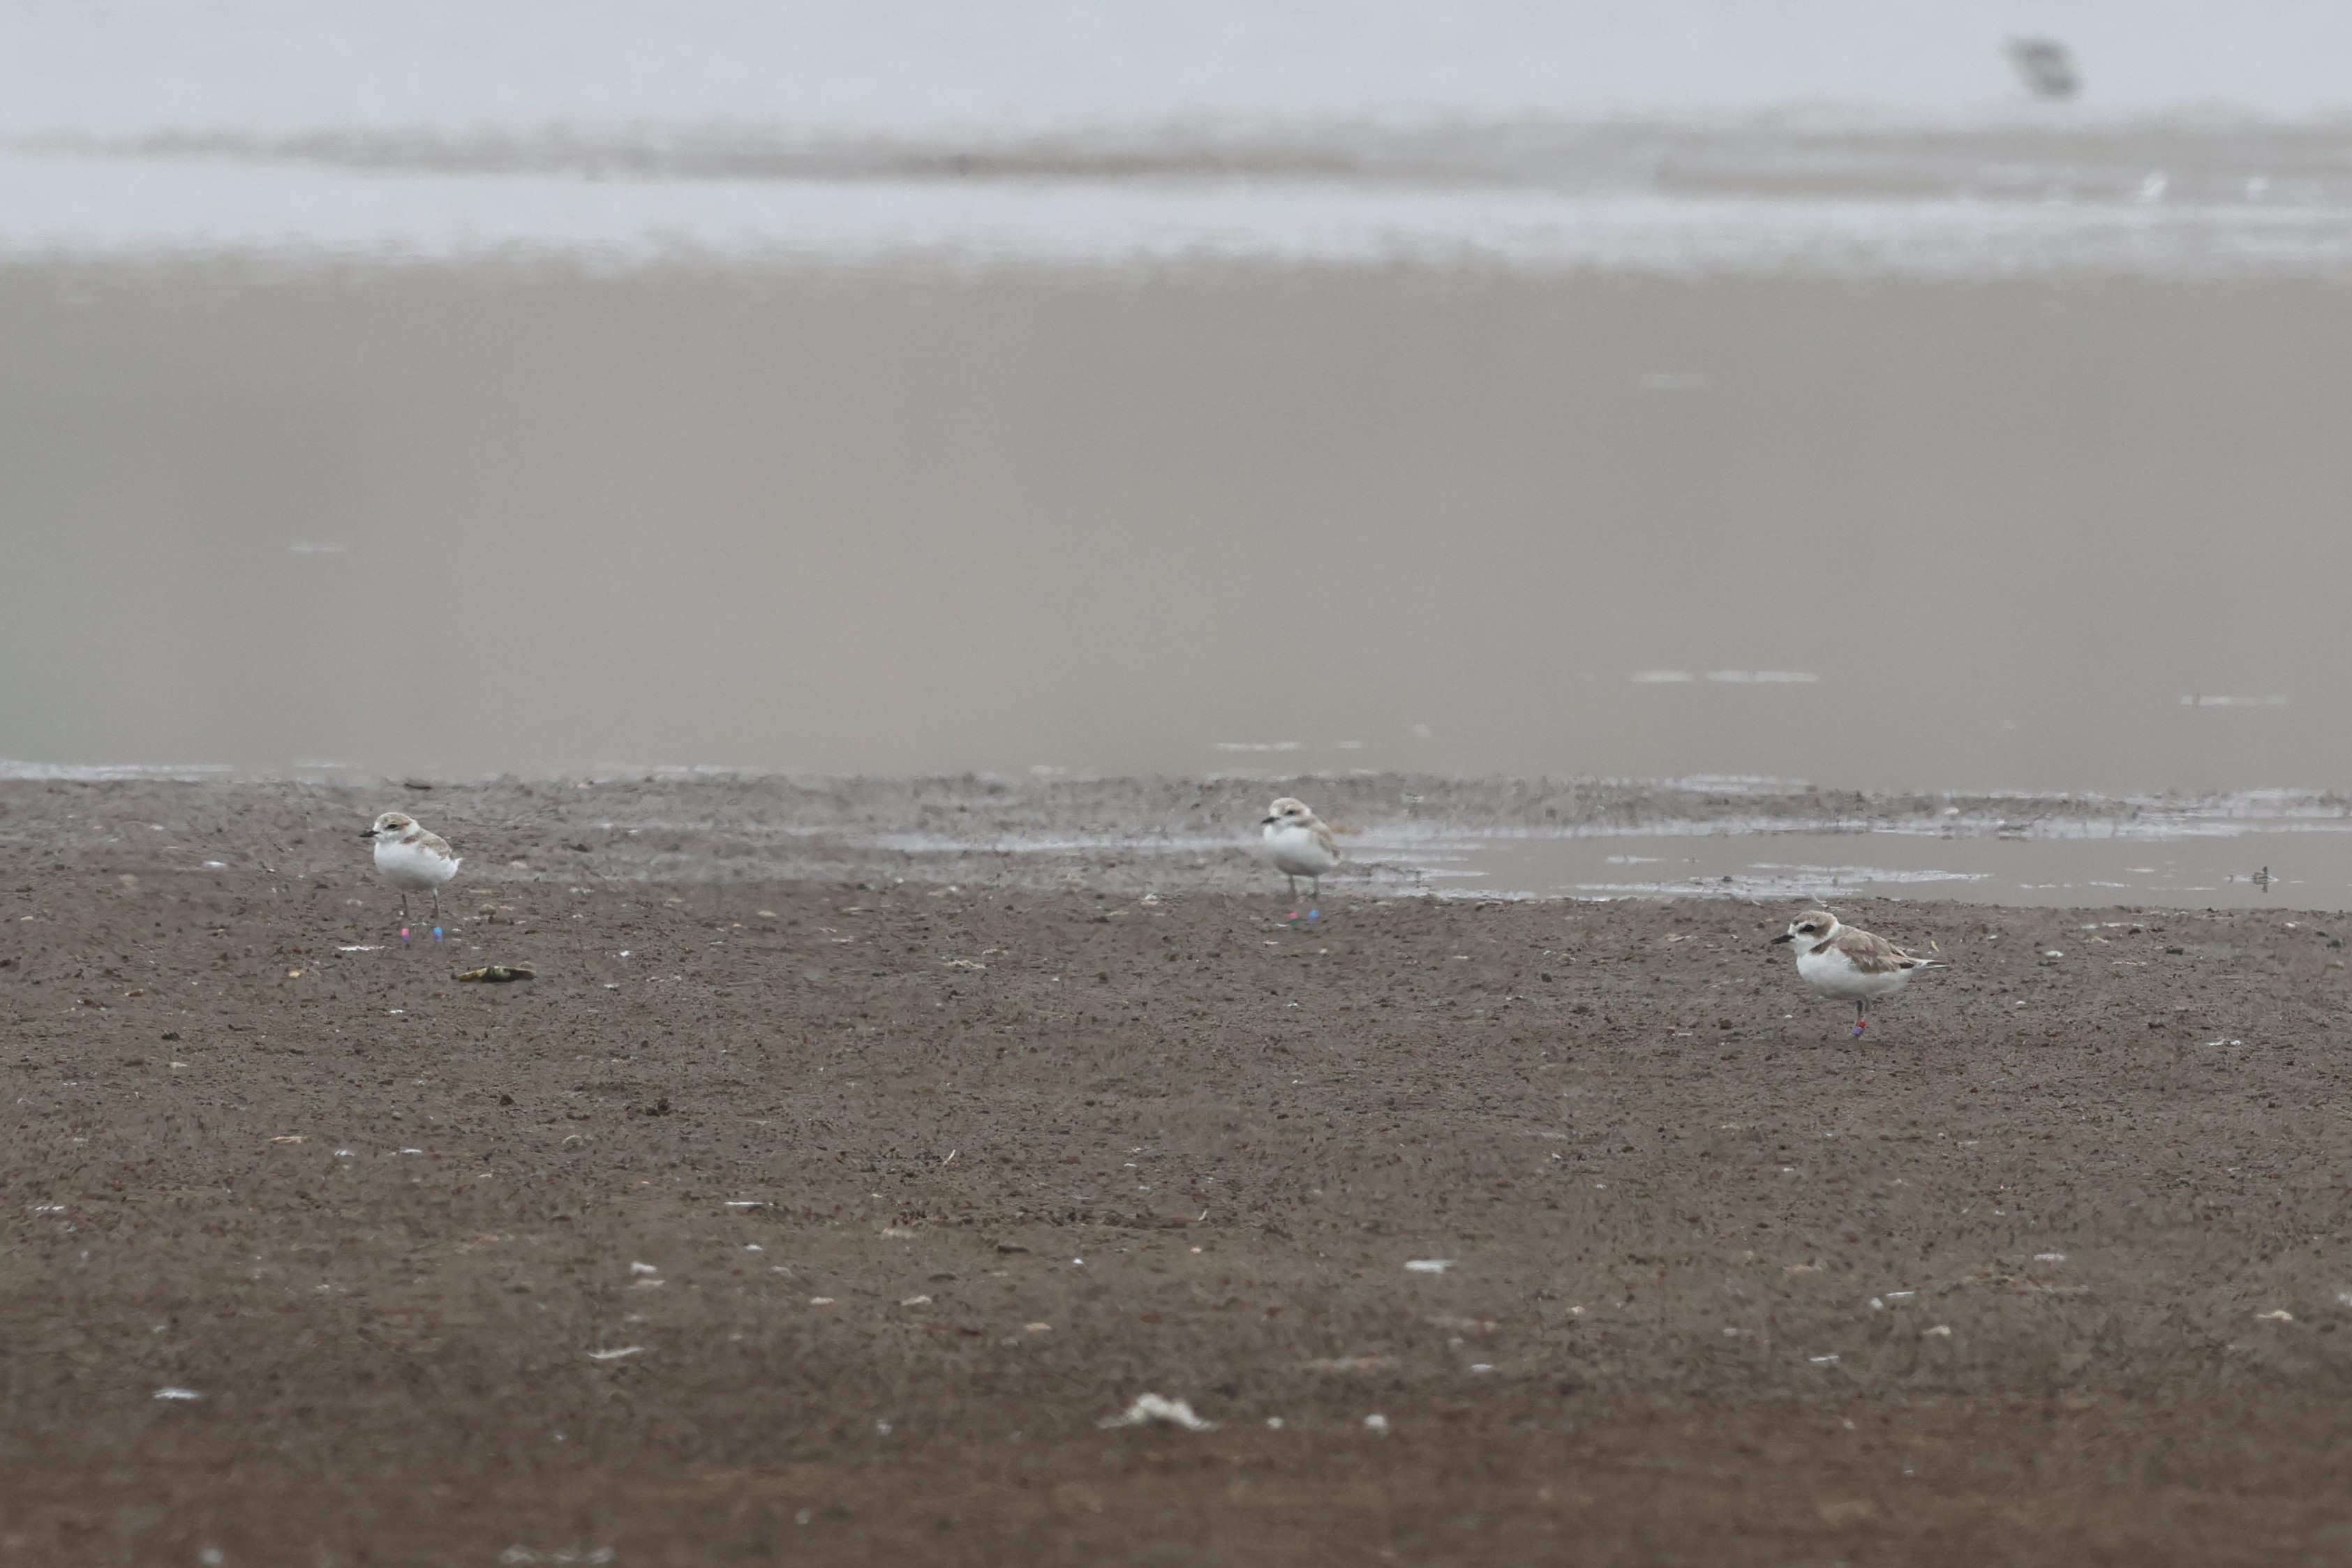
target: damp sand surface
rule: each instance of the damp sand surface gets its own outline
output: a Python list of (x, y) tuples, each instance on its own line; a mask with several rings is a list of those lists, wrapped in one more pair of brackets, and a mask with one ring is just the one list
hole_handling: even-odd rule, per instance
[[(426, 821), (509, 810), (505, 842), (469, 822), (443, 943), (403, 946), (352, 834), (384, 789), (48, 780), (0, 789), (6, 1228), (6, 1541), (29, 1561), (754, 1562), (797, 1549), (830, 1562), (1193, 1560), (1494, 1562), (1574, 1549), (1594, 1562), (1860, 1559), (2251, 1563), (2313, 1560), (2352, 1540), (2340, 1403), (2349, 1336), (2341, 923), (2258, 912), (2060, 910), (1856, 903), (1847, 915), (1952, 961), (1880, 1013), (1866, 1041), (1797, 987), (1760, 912), (1734, 903), (1337, 898), (1305, 929), (1261, 888), (1139, 891), (1083, 875), (1072, 884), (557, 871), (568, 800), (620, 821), (632, 798), (709, 813), (683, 784), (401, 792)], [(1208, 1428), (1104, 1427), (1147, 1392), (1185, 1401)], [(493, 961), (539, 977), (499, 987), (453, 977)]]
[(569, 780), (371, 780), (347, 769), (277, 781), (166, 768), (0, 768), (0, 840), (112, 863), (120, 858), (232, 873), (349, 874), (344, 836), (392, 805), (409, 807), (467, 855), (467, 884), (820, 879), (1051, 891), (1076, 884), (1122, 895), (1198, 892), (1278, 894), (1256, 850), (1257, 822), (1274, 796), (1302, 795), (1334, 826), (1347, 860), (1322, 886), (1329, 899), (1409, 896), (1596, 899), (1707, 897), (1772, 905), (1879, 896), (1995, 904), (2241, 907), (2313, 911), (2352, 906), (2352, 797), (2315, 789), (2135, 796), (1835, 790), (1770, 778), (1651, 780), (1467, 779), (1368, 771), (1315, 778), (860, 779), (729, 774), (679, 768)]

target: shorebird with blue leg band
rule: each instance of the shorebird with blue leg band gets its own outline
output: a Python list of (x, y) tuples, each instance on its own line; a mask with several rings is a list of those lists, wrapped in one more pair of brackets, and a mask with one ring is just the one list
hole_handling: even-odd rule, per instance
[(1342, 858), (1334, 833), (1305, 803), (1292, 797), (1274, 800), (1262, 823), (1262, 839), (1268, 858), (1275, 868), (1288, 877), (1291, 894), (1296, 897), (1297, 879), (1306, 878), (1310, 882), (1310, 899), (1319, 898), (1319, 879), (1336, 868)]
[(403, 941), (407, 940), (408, 894), (413, 892), (431, 893), (436, 941), (442, 936), (438, 909), (438, 889), (455, 877), (462, 862), (445, 839), (423, 829), (413, 818), (397, 811), (383, 813), (361, 837), (373, 841), (373, 862), (380, 875), (401, 894)]

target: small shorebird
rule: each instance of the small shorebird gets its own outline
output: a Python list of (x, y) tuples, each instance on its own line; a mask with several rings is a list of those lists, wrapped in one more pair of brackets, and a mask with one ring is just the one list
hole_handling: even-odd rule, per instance
[(379, 874), (400, 894), (404, 924), (408, 919), (407, 896), (411, 892), (429, 892), (432, 895), (435, 922), (438, 924), (438, 889), (456, 876), (461, 862), (443, 838), (425, 830), (410, 816), (396, 811), (383, 813), (362, 836), (373, 841), (373, 861)]
[(1296, 882), (1303, 877), (1310, 881), (1310, 897), (1319, 897), (1319, 879), (1339, 865), (1341, 855), (1331, 830), (1303, 802), (1291, 797), (1274, 800), (1262, 823), (1262, 837), (1270, 862), (1289, 879), (1291, 895), (1296, 897)]
[(1771, 939), (1771, 944), (1795, 943), (1799, 975), (1816, 990), (1836, 999), (1853, 1001), (1857, 1009), (1853, 1033), (1858, 1038), (1864, 1032), (1870, 1001), (1899, 992), (1916, 971), (1941, 966), (1941, 960), (1914, 955), (1871, 933), (1843, 925), (1831, 912), (1817, 909), (1801, 914), (1782, 935)]
[(2070, 51), (2061, 42), (2044, 37), (2011, 38), (2002, 47), (2028, 91), (2045, 100), (2061, 101), (2074, 98), (2082, 88), (2079, 74)]

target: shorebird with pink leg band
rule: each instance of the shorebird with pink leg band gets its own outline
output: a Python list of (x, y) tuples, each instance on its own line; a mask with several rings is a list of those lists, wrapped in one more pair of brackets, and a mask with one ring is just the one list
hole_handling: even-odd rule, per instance
[(1870, 1003), (1902, 990), (1915, 972), (1943, 966), (1941, 959), (1915, 955), (1874, 934), (1843, 925), (1832, 913), (1817, 909), (1801, 914), (1771, 945), (1794, 944), (1799, 975), (1815, 990), (1832, 998), (1853, 1001), (1856, 1009), (1853, 1036), (1864, 1034)]

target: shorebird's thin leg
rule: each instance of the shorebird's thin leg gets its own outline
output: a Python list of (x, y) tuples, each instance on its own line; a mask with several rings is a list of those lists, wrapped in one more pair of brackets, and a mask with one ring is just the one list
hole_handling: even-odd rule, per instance
[(1310, 879), (1310, 902), (1319, 903), (1319, 874)]
[(1858, 1038), (1864, 1035), (1866, 1026), (1867, 998), (1858, 998), (1856, 1019), (1853, 1034)]
[(1296, 895), (1296, 876), (1286, 873), (1289, 894), (1295, 901)]
[(401, 903), (401, 920), (404, 926), (408, 923), (409, 915), (405, 892), (402, 891), (399, 895)]

